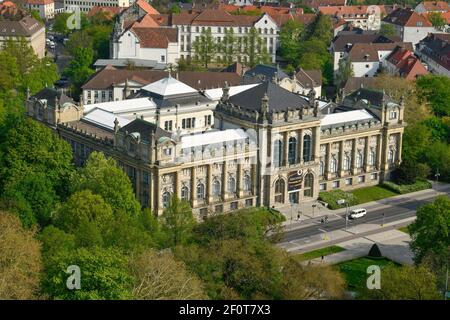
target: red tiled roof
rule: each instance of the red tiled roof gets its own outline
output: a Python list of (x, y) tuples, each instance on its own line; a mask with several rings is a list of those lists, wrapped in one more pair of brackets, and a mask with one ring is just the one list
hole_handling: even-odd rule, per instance
[[(143, 85), (151, 83), (167, 77), (168, 71), (142, 70), (117, 69), (111, 66), (107, 66), (95, 74), (81, 87), (85, 90), (92, 90), (109, 89), (116, 84), (124, 83), (126, 79), (135, 81)], [(242, 84), (242, 79), (240, 75), (234, 72), (204, 72), (184, 71), (178, 73), (178, 79), (182, 82), (190, 86), (199, 90), (223, 87), (226, 81), (230, 86), (234, 86)]]
[(146, 1), (144, 0), (137, 0), (136, 3), (136, 4), (148, 14), (160, 14), (157, 10)]
[(395, 10), (390, 14), (383, 19), (383, 21), (394, 24), (406, 27), (432, 27), (431, 23), (425, 16), (421, 15), (414, 11), (410, 9), (402, 9), (400, 8)]
[(446, 12), (450, 10), (449, 4), (447, 2), (443, 1), (425, 1), (421, 3), (428, 12), (435, 11), (442, 11)]
[(385, 60), (395, 66), (401, 76), (408, 80), (414, 80), (419, 76), (429, 73), (425, 67), (415, 55), (410, 51), (402, 47), (397, 46), (394, 50)]
[(317, 9), (321, 6), (345, 6), (346, 4), (346, 0), (304, 0), (303, 3), (313, 8)]
[(26, 3), (30, 5), (47, 5), (55, 2), (52, 0), (26, 0)]
[(413, 52), (413, 48), (411, 43), (355, 43), (349, 52), (350, 61), (355, 62), (375, 62), (379, 61), (379, 56), (378, 51), (385, 51), (394, 50), (397, 46), (401, 46)]
[[(319, 7), (319, 11), (327, 15), (331, 15), (343, 17), (346, 17), (354, 15), (364, 15), (369, 13), (373, 13), (373, 11), (375, 6), (322, 6), (324, 7)], [(379, 5), (375, 7), (377, 7), (380, 9), (380, 13), (382, 14), (386, 13), (386, 9), (385, 11), (384, 5)]]
[(443, 13), (441, 14), (444, 19), (445, 19), (447, 24), (450, 24), (450, 11), (449, 11), (445, 13)]
[(169, 43), (177, 42), (177, 29), (173, 28), (145, 28), (133, 27), (132, 31), (136, 36), (139, 39), (141, 48), (167, 48)]
[(107, 14), (110, 18), (111, 18), (123, 11), (126, 8), (120, 7), (116, 7), (98, 6), (93, 6), (87, 15), (89, 16), (93, 16), (100, 12)]

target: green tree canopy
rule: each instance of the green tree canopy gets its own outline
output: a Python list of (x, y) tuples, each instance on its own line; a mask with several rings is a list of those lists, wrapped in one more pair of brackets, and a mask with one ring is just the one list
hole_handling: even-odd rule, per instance
[(428, 75), (419, 78), (416, 82), (418, 90), (418, 94), (421, 99), (427, 102), (430, 106), (434, 114), (438, 116), (450, 116), (450, 104), (448, 103), (450, 100), (450, 78), (444, 76)]
[[(129, 275), (127, 267), (128, 263), (128, 259), (118, 250), (110, 248), (91, 247), (93, 248), (81, 248), (71, 251), (64, 251), (47, 260), (45, 267), (46, 271), (42, 286), (44, 292), (50, 299), (77, 300), (106, 300), (129, 299), (132, 297), (131, 290), (132, 277)], [(75, 265), (80, 268), (81, 276), (81, 289), (77, 290), (69, 290), (66, 286), (66, 282), (70, 274), (66, 273), (67, 269), (70, 265)]]
[(212, 62), (218, 49), (216, 44), (212, 35), (211, 28), (207, 27), (209, 28), (203, 29), (198, 39), (193, 42), (193, 48), (195, 52), (195, 59), (202, 65), (206, 68), (208, 68), (208, 64)]
[(122, 211), (133, 216), (138, 216), (141, 210), (140, 205), (134, 194), (132, 185), (128, 177), (121, 168), (117, 166), (116, 161), (112, 158), (106, 158), (104, 154), (99, 152), (93, 152), (90, 155), (84, 167), (79, 170), (72, 182), (72, 190), (77, 191), (88, 189), (94, 193), (100, 195), (112, 208), (114, 212)]
[(193, 217), (192, 210), (188, 202), (181, 200), (175, 196), (172, 196), (167, 207), (164, 210), (160, 218), (161, 228), (164, 235), (164, 242), (165, 246), (170, 247), (187, 243), (192, 236), (192, 230), (196, 223), (195, 219)]

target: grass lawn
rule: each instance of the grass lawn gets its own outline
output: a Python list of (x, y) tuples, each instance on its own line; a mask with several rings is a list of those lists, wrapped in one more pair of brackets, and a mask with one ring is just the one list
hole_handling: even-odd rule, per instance
[(398, 193), (396, 193), (381, 186), (376, 185), (378, 186), (374, 186), (357, 189), (353, 190), (352, 193), (358, 199), (358, 203), (364, 203), (378, 200), (398, 195)]
[(304, 261), (313, 259), (321, 257), (322, 255), (325, 256), (343, 251), (345, 250), (344, 248), (334, 245), (332, 246), (331, 246), (319, 249), (301, 254), (295, 255), (295, 258), (299, 261)]
[(398, 230), (403, 232), (409, 234), (408, 226), (406, 226), (398, 228)]
[(392, 265), (399, 266), (398, 264), (388, 259), (384, 258), (379, 258), (364, 257), (344, 262), (336, 265), (338, 269), (344, 276), (346, 280), (348, 286), (348, 290), (353, 291), (357, 293), (362, 291), (362, 290), (366, 285), (366, 281), (368, 276), (367, 271), (367, 267), (371, 265), (378, 265), (382, 269), (388, 265)]

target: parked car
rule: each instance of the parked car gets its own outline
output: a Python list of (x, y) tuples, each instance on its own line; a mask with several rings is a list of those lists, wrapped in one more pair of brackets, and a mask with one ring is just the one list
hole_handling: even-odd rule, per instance
[(356, 209), (352, 210), (349, 216), (349, 218), (354, 219), (360, 218), (366, 215), (367, 214), (367, 210), (366, 209), (358, 208), (360, 209)]

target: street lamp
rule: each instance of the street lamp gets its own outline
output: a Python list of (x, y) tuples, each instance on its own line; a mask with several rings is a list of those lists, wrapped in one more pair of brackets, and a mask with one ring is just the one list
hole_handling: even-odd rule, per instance
[(348, 216), (349, 206), (348, 201), (345, 200), (347, 199), (339, 199), (338, 201), (337, 199), (337, 204), (340, 205), (341, 205), (345, 204), (346, 206), (345, 223), (345, 231), (347, 231), (348, 223)]
[(438, 167), (435, 174), (436, 182), (436, 191), (438, 191), (438, 180), (440, 175), (439, 170), (439, 169)]

